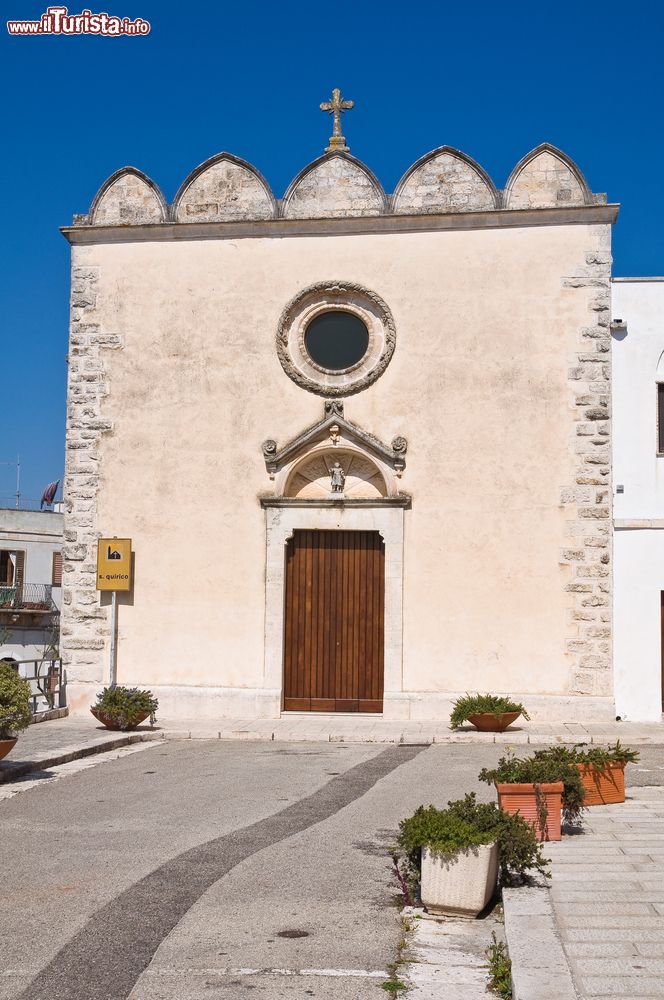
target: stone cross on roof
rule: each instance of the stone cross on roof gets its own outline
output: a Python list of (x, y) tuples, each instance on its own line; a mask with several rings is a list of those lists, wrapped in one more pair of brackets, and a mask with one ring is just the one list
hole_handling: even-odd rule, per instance
[(328, 147), (324, 151), (328, 153), (336, 151), (349, 152), (349, 147), (346, 146), (345, 139), (341, 131), (341, 114), (345, 111), (354, 108), (354, 102), (343, 100), (341, 96), (341, 92), (339, 88), (335, 88), (332, 93), (332, 97), (331, 101), (320, 103), (320, 110), (333, 114), (333, 133), (330, 139)]

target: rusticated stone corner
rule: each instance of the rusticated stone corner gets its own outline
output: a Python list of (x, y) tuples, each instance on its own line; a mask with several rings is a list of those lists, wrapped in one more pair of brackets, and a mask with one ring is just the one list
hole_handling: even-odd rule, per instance
[(589, 323), (578, 330), (577, 347), (568, 369), (570, 406), (574, 414), (571, 446), (576, 457), (574, 480), (562, 487), (560, 501), (568, 516), (569, 545), (561, 552), (560, 563), (567, 568), (565, 587), (569, 599), (570, 617), (566, 654), (571, 661), (572, 689), (575, 694), (605, 696), (612, 695), (612, 544), (611, 521), (612, 488), (611, 481), (611, 397), (610, 274), (611, 270), (610, 233), (608, 227), (598, 226), (590, 230), (596, 235), (596, 245), (588, 251), (575, 274), (564, 279), (563, 286), (586, 296)]
[(73, 262), (71, 286), (71, 312), (64, 498), (65, 502), (64, 530), (67, 542), (63, 550), (63, 603), (61, 621), (63, 658), (70, 681), (102, 682), (103, 676), (103, 655), (108, 629), (105, 609), (100, 607), (96, 584), (97, 501), (100, 482), (101, 437), (112, 430), (112, 423), (102, 416), (102, 403), (109, 390), (105, 363), (106, 351), (121, 348), (119, 335), (101, 329), (96, 313), (99, 267)]

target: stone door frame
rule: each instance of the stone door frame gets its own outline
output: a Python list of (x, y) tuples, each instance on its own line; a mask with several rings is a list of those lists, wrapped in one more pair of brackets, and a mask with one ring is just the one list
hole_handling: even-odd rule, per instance
[(266, 560), (264, 666), (264, 688), (278, 694), (280, 711), (283, 711), (284, 670), (284, 638), (286, 543), (296, 529), (313, 530), (377, 531), (383, 539), (385, 551), (384, 716), (391, 697), (400, 699), (403, 689), (403, 579), (405, 502), (385, 500), (376, 502), (348, 504), (285, 501), (264, 499), (262, 503), (266, 514)]

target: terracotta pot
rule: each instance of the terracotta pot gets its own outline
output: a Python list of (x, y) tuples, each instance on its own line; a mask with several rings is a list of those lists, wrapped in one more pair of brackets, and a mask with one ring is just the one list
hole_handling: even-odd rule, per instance
[(421, 895), (422, 901), (429, 913), (475, 917), (483, 910), (495, 892), (498, 874), (499, 850), (497, 842), (468, 848), (453, 855), (432, 855), (426, 846), (422, 851)]
[(625, 802), (625, 781), (624, 777), (625, 761), (608, 763), (604, 770), (591, 763), (577, 764), (585, 791), (584, 806), (593, 806)]
[(541, 827), (539, 817), (535, 785), (531, 783), (496, 783), (499, 807), (509, 814), (519, 814), (532, 825), (539, 841), (561, 841), (561, 815), (564, 786), (562, 782), (555, 783), (543, 783), (539, 785), (540, 794), (544, 796), (547, 809), (547, 814), (544, 831)]
[(17, 738), (10, 738), (8, 739), (0, 739), (0, 760), (7, 756), (13, 748), (17, 742)]
[(98, 709), (92, 708), (90, 710), (94, 717), (108, 729), (118, 731), (127, 731), (135, 729), (149, 717), (149, 713), (145, 712), (137, 715), (131, 725), (122, 725), (116, 720), (110, 717)]
[(522, 713), (518, 712), (509, 712), (500, 714), (490, 713), (473, 714), (468, 717), (472, 725), (476, 727), (479, 731), (488, 732), (504, 732), (518, 717)]

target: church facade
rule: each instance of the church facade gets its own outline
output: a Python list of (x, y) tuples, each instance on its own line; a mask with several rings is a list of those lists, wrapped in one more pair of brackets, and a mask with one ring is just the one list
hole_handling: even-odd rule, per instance
[(110, 629), (108, 598), (95, 590), (96, 538), (131, 537), (135, 563), (133, 590), (118, 596), (118, 682), (152, 688), (168, 717), (276, 717), (285, 711), (375, 713), (391, 719), (446, 718), (453, 697), (468, 690), (508, 692), (524, 700), (535, 719), (613, 718), (610, 361), (611, 228), (619, 208), (591, 191), (575, 163), (547, 144), (524, 156), (500, 191), (476, 161), (451, 147), (439, 147), (413, 164), (389, 196), (369, 168), (349, 153), (339, 125), (340, 96), (330, 103), (336, 126), (327, 151), (298, 174), (280, 200), (254, 166), (228, 153), (217, 154), (190, 173), (169, 205), (154, 182), (136, 169), (124, 167), (103, 184), (88, 213), (64, 230), (72, 255), (62, 642), (73, 708), (86, 708), (108, 676)]

